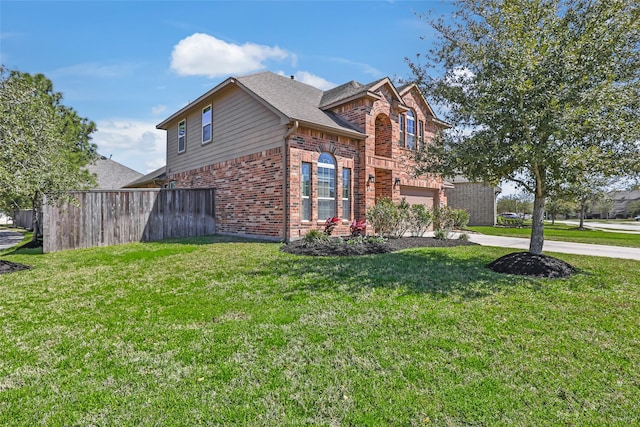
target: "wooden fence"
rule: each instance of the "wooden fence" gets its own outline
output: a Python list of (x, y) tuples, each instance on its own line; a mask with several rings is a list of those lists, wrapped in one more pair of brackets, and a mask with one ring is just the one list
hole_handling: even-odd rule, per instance
[(70, 193), (77, 201), (77, 205), (69, 203), (59, 206), (45, 205), (43, 219), (43, 253), (54, 252), (62, 250), (114, 245), (139, 241), (151, 241), (181, 237), (191, 237), (215, 234), (215, 189), (137, 189), (135, 190), (91, 191), (74, 192)]
[[(33, 224), (33, 210), (18, 210), (13, 212), (13, 226), (26, 229), (31, 231)], [(39, 211), (39, 225), (40, 223), (39, 231), (41, 235), (43, 231), (42, 226), (43, 215), (42, 211)]]

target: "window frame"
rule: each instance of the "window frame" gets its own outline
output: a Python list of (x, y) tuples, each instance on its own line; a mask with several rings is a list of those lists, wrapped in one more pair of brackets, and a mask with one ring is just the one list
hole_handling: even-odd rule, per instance
[(352, 175), (351, 168), (343, 168), (342, 171), (342, 218), (347, 220), (351, 220), (351, 187)]
[[(187, 126), (187, 122), (186, 118), (178, 122), (177, 131), (177, 142), (178, 154), (180, 154), (186, 152), (186, 144)], [(181, 138), (182, 140), (182, 149), (180, 148), (181, 146)], [(182, 131), (182, 136), (181, 133), (181, 127), (183, 128)]]
[[(318, 221), (324, 221), (328, 218), (332, 218), (337, 216), (337, 195), (336, 186), (337, 162), (334, 156), (327, 152), (324, 152), (319, 155), (317, 166), (317, 191)], [(328, 216), (322, 211), (325, 210), (328, 203), (332, 209)], [(328, 157), (332, 163), (321, 162), (321, 160), (324, 156)], [(328, 196), (322, 195), (326, 190), (328, 190)], [(324, 170), (331, 171), (328, 175)], [(326, 188), (324, 184), (328, 184)]]
[[(213, 116), (212, 103), (202, 108), (201, 115), (201, 141), (202, 145), (212, 142), (212, 114)], [(209, 125), (209, 138), (205, 141), (205, 127)], [(205, 123), (205, 110), (209, 109), (209, 116), (208, 121), (209, 122)]]
[(399, 128), (399, 143), (400, 147), (405, 147), (405, 121), (404, 114), (399, 114), (398, 120)]
[[(301, 167), (301, 204), (300, 215), (301, 221), (306, 222), (311, 221), (312, 213), (311, 209), (312, 171), (312, 164), (308, 162), (302, 162)], [(305, 169), (309, 172), (305, 178)], [(307, 206), (307, 210), (305, 211), (305, 203)], [(307, 184), (307, 187), (305, 192), (305, 184)], [(305, 214), (307, 214), (305, 218)]]
[(418, 124), (418, 144), (417, 149), (421, 151), (424, 147), (424, 121), (419, 119)]
[(406, 148), (410, 150), (416, 150), (416, 116), (413, 110), (408, 110), (406, 116), (406, 128), (405, 126), (406, 134)]

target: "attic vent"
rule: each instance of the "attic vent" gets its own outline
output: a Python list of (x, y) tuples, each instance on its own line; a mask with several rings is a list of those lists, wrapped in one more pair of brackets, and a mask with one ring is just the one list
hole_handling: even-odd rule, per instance
[(295, 80), (295, 76), (293, 75), (290, 76), (291, 80)]

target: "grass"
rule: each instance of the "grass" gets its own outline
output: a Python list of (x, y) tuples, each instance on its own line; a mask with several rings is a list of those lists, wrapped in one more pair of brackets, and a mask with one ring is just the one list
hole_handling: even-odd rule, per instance
[(373, 256), (336, 258), (299, 257), (280, 252), (278, 244), (237, 241), (215, 237), (72, 251), (43, 255), (19, 250), (2, 258), (31, 265), (34, 269), (0, 276), (0, 425), (14, 426), (113, 425), (123, 426), (262, 425), (488, 425), (632, 425), (640, 420), (640, 274), (640, 262), (590, 257), (557, 255), (580, 269), (580, 273), (567, 280), (536, 279), (495, 274), (484, 266), (509, 250), (472, 246), (443, 249), (420, 249)]
[[(596, 230), (579, 230), (574, 226), (556, 223), (554, 226), (547, 222), (545, 225), (545, 240), (551, 240), (592, 244), (619, 246), (640, 248), (640, 234), (625, 233)], [(504, 227), (478, 226), (468, 226), (469, 230), (488, 235), (492, 235), (512, 237), (530, 238), (531, 232), (531, 227), (516, 228)]]

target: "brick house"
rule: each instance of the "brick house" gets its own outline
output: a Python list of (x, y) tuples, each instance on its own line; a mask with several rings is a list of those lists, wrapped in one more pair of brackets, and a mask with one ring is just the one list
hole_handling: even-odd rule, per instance
[(437, 117), (415, 85), (396, 87), (388, 77), (366, 84), (351, 81), (326, 92), (293, 79), (269, 72), (227, 79), (156, 126), (167, 131), (167, 155), (166, 178), (172, 188), (216, 188), (216, 231), (221, 234), (234, 234), (283, 241), (297, 240), (311, 229), (321, 228), (326, 218), (336, 216), (342, 219), (335, 234), (348, 234), (351, 220), (365, 218), (366, 211), (380, 197), (391, 197), (395, 202), (405, 198), (412, 204), (420, 203), (428, 206), (446, 204), (444, 181), (437, 177), (412, 177), (411, 151), (430, 140), (437, 130), (448, 126)]

